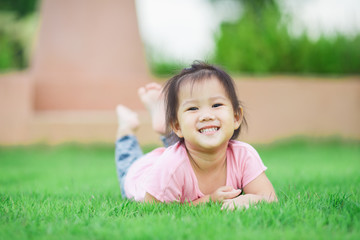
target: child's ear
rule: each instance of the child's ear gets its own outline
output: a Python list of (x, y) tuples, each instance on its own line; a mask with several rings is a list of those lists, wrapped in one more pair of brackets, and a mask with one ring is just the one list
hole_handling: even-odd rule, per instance
[(183, 135), (179, 124), (177, 121), (173, 123), (172, 122), (171, 127), (173, 131), (179, 138), (183, 138)]
[(242, 122), (243, 118), (243, 108), (239, 106), (239, 110), (237, 111), (235, 111), (234, 116), (234, 129), (238, 129), (240, 126)]

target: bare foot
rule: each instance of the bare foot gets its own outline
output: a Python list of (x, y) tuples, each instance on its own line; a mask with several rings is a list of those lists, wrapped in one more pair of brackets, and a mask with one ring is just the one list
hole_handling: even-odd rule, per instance
[(117, 105), (116, 110), (118, 121), (118, 125), (117, 138), (120, 138), (126, 135), (134, 134), (134, 131), (138, 128), (139, 124), (139, 121), (137, 113), (122, 105)]
[(148, 84), (144, 87), (143, 87), (138, 90), (138, 94), (141, 100), (146, 107), (150, 113), (152, 120), (152, 126), (155, 132), (160, 133), (158, 134), (164, 135), (166, 131), (165, 115), (165, 111), (163, 97), (161, 93), (162, 89), (161, 85), (153, 82)]

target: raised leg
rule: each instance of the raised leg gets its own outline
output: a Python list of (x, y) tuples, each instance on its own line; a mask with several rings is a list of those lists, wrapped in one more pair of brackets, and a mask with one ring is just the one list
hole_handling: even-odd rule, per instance
[(138, 159), (143, 155), (142, 151), (135, 136), (134, 137), (134, 132), (137, 128), (139, 124), (139, 121), (136, 113), (125, 107), (119, 104), (116, 109), (118, 120), (119, 125), (117, 135), (117, 139), (115, 149), (115, 160), (118, 178), (120, 185), (122, 196), (126, 197), (124, 189), (124, 185), (125, 177), (130, 166)]
[(116, 138), (118, 139), (124, 136), (129, 135), (134, 135), (134, 133), (140, 124), (137, 113), (133, 111), (122, 105), (118, 105), (116, 108), (116, 112), (118, 121), (118, 128)]
[(166, 131), (165, 114), (164, 100), (161, 92), (162, 90), (162, 86), (158, 84), (153, 82), (148, 84), (144, 87), (143, 87), (138, 90), (138, 94), (141, 100), (150, 113), (152, 121), (152, 126), (155, 132), (159, 133), (160, 135), (164, 135)]

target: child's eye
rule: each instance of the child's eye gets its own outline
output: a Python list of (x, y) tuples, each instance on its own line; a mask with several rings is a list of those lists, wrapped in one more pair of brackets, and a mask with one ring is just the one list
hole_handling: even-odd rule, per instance
[(188, 111), (194, 111), (199, 109), (196, 107), (191, 107), (186, 110)]
[(222, 106), (224, 105), (220, 103), (215, 103), (217, 104), (213, 104), (212, 107), (215, 108)]

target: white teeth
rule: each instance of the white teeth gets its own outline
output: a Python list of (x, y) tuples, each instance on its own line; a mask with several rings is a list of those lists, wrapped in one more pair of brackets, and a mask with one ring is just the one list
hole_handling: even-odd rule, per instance
[(203, 133), (211, 132), (216, 131), (219, 129), (215, 127), (211, 128), (209, 128), (201, 129), (200, 132)]

